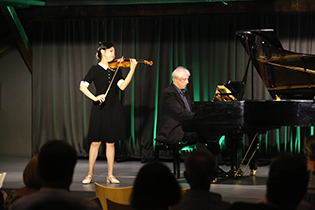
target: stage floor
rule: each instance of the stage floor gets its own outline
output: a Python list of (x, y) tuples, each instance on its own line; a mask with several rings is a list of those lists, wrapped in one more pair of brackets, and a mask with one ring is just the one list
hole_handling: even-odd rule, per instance
[[(212, 184), (210, 191), (216, 192), (221, 194), (224, 200), (232, 203), (236, 201), (242, 201), (253, 202), (265, 196), (267, 179), (269, 170), (269, 166), (263, 166), (258, 168), (256, 176), (249, 176), (249, 169), (248, 166), (242, 177), (235, 179), (219, 179), (217, 183)], [(95, 165), (93, 181), (103, 185), (114, 187), (124, 187), (133, 185), (134, 180), (139, 170), (144, 164), (137, 160), (120, 162), (115, 162), (114, 167), (114, 175), (122, 182), (119, 184), (108, 184), (105, 179), (107, 175), (107, 165), (106, 160), (97, 160)], [(30, 158), (14, 157), (8, 157), (0, 156), (0, 173), (7, 172), (3, 183), (2, 190), (4, 190), (8, 193), (12, 190), (22, 187), (24, 185), (22, 175), (24, 169)], [(71, 192), (89, 198), (95, 197), (95, 192), (94, 183), (84, 185), (80, 183), (86, 175), (88, 168), (88, 159), (78, 159), (74, 175), (72, 184), (70, 188)], [(183, 176), (184, 165), (181, 162), (181, 176), (178, 180), (182, 188), (187, 188), (189, 186)], [(172, 170), (172, 162), (168, 161), (161, 161), (164, 163)], [(227, 172), (231, 167), (222, 165), (220, 167)], [(245, 170), (245, 165), (243, 165), (241, 170)]]

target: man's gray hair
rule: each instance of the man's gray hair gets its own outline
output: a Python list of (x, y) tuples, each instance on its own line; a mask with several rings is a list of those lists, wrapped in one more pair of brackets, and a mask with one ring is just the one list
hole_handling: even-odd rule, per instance
[(189, 70), (183, 67), (184, 66), (180, 66), (178, 67), (173, 71), (172, 76), (173, 81), (175, 79), (173, 78), (181, 79), (179, 78), (183, 77), (184, 73), (187, 72), (189, 77), (190, 75), (190, 74)]

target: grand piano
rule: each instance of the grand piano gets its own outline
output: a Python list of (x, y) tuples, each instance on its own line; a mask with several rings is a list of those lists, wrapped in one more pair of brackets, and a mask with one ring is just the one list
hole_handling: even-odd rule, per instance
[(216, 141), (220, 136), (224, 135), (230, 139), (230, 144), (232, 155), (231, 171), (229, 172), (229, 176), (236, 177), (241, 176), (242, 172), (239, 169), (242, 162), (241, 140), (243, 135), (246, 134), (254, 140), (256, 135), (283, 126), (303, 126), (307, 127), (315, 125), (315, 105), (314, 101), (315, 93), (315, 55), (296, 53), (285, 50), (282, 46), (273, 29), (262, 29), (258, 30), (247, 30), (237, 31), (236, 34), (249, 56), (249, 60), (254, 66), (271, 96), (273, 100), (243, 100), (247, 74), (250, 64), (247, 65), (246, 74), (241, 82), (229, 81), (220, 88), (226, 91), (217, 91), (216, 95), (212, 101), (200, 102), (195, 102), (194, 109), (196, 115), (192, 120), (183, 122), (183, 130), (186, 132), (197, 132), (199, 136), (204, 137), (208, 142)]

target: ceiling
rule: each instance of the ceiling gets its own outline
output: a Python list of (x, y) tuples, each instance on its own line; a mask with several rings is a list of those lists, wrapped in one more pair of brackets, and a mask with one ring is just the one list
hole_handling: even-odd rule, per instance
[(208, 14), (244, 13), (259, 12), (296, 12), (315, 11), (315, 7), (314, 0), (0, 0), (0, 6), (11, 6), (15, 8), (18, 14), (20, 19), (63, 18), (81, 17), (84, 18), (92, 17), (127, 16), (150, 16), (173, 15), (185, 15)]
[(8, 6), (8, 5), (16, 7), (20, 7), (41, 6), (70, 6), (87, 5), (91, 5), (95, 6), (100, 5), (123, 5), (144, 4), (161, 4), (184, 3), (199, 3), (206, 2), (204, 3), (215, 2), (221, 2), (225, 4), (229, 2), (251, 1), (253, 0), (1, 0), (0, 5), (4, 5)]
[(1, 31), (0, 36), (0, 58), (5, 55), (17, 46), (28, 68), (32, 73), (32, 51), (31, 46), (27, 37), (27, 30), (28, 26), (32, 21), (42, 19), (86, 18), (94, 18), (128, 16), (147, 16), (198, 15), (248, 13), (272, 13), (276, 12), (280, 13), (291, 12), (315, 12), (315, 7), (314, 0), (220, 0), (0, 0), (0, 5), (1, 9), (0, 16)]

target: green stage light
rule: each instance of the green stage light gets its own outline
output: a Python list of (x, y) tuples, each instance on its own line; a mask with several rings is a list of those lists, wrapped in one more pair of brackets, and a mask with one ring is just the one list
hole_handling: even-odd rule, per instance
[(22, 7), (39, 6), (45, 6), (45, 2), (44, 1), (28, 0), (0, 0), (0, 6), (5, 6), (18, 7)]
[(203, 3), (220, 2), (226, 5), (228, 5), (227, 1), (228, 2), (247, 1), (253, 1), (251, 0), (95, 0), (87, 1), (81, 0), (83, 1), (59, 0), (53, 0), (55, 1), (51, 1), (47, 2), (46, 6), (65, 6), (65, 5), (69, 6), (90, 5), (125, 5), (146, 4), (171, 4), (178, 3)]
[(18, 30), (21, 37), (23, 41), (26, 48), (28, 49), (28, 38), (20, 21), (13, 7), (7, 6), (7, 10), (9, 13), (11, 17), (14, 22), (17, 29)]

